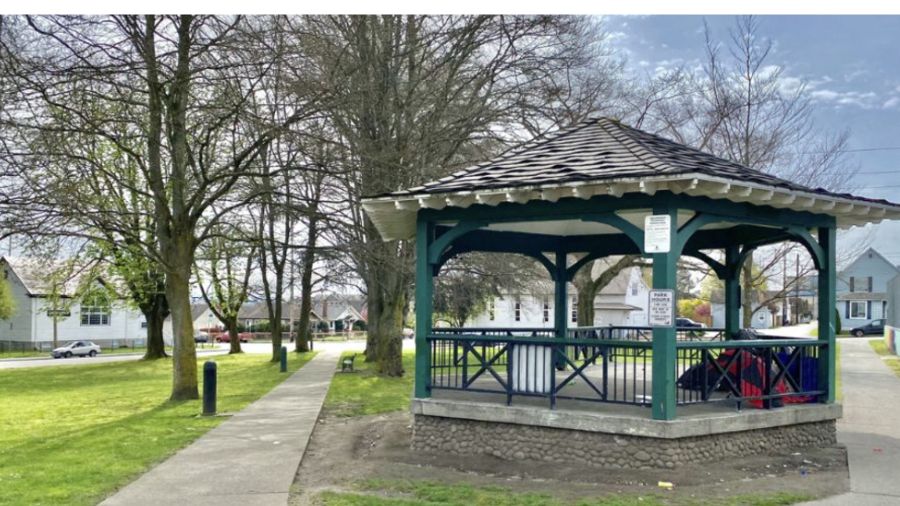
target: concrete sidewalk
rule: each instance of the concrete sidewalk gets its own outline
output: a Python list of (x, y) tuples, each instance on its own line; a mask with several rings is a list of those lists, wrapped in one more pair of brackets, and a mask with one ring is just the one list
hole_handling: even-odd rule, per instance
[(287, 505), (288, 493), (312, 432), (336, 367), (341, 348), (334, 346), (320, 352), (307, 364), (270, 392), (116, 493), (101, 504), (106, 505), (149, 505), (172, 504), (208, 505)]
[(900, 504), (900, 481), (896, 478), (900, 465), (900, 380), (871, 348), (867, 339), (840, 339), (843, 388), (843, 418), (838, 423), (838, 441), (847, 446), (850, 471), (850, 493), (806, 504), (867, 506)]

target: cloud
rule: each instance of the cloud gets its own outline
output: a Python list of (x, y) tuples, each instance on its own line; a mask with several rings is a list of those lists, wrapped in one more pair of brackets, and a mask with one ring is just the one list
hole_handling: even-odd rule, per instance
[(811, 85), (804, 80), (796, 77), (785, 76), (780, 78), (778, 82), (779, 91), (786, 96), (794, 95), (800, 91), (804, 86), (811, 87)]
[(882, 104), (882, 109), (900, 108), (900, 97), (895, 96), (890, 98)]
[(869, 71), (865, 69), (858, 69), (860, 70), (853, 71), (848, 73), (843, 76), (845, 82), (849, 83), (854, 81), (869, 74)]
[(826, 88), (824, 89), (815, 89), (810, 92), (810, 97), (815, 101), (823, 103), (829, 103), (836, 106), (849, 106), (858, 107), (864, 109), (871, 109), (879, 107), (879, 98), (877, 94), (871, 91), (857, 91), (853, 90), (847, 91), (840, 91)]

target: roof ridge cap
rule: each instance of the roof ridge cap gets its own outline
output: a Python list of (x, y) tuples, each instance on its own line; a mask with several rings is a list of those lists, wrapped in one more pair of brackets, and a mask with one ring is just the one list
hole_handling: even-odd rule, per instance
[[(628, 126), (619, 121), (611, 121), (619, 128), (615, 129), (627, 138), (623, 140), (613, 132), (605, 124), (601, 126), (612, 136), (618, 140), (637, 157), (649, 165), (648, 158), (670, 171), (676, 172), (675, 168), (661, 158), (643, 142), (639, 139), (632, 135), (631, 130), (637, 130), (636, 128)], [(632, 145), (636, 146), (639, 150), (635, 150)]]

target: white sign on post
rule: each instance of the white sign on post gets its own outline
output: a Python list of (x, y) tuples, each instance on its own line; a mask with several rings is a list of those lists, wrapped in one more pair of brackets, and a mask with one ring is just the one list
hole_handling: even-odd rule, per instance
[(650, 327), (670, 327), (674, 325), (674, 290), (664, 289), (655, 289), (649, 291), (648, 319)]
[(666, 253), (670, 251), (671, 235), (671, 216), (667, 215), (650, 215), (645, 217), (644, 230), (644, 253)]

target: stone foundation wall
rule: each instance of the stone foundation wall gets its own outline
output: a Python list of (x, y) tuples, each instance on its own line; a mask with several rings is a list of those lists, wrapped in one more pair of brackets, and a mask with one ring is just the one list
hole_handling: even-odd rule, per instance
[(671, 468), (684, 464), (718, 460), (725, 456), (731, 457), (785, 451), (810, 446), (827, 446), (836, 444), (835, 421), (831, 420), (728, 433), (670, 439), (622, 435), (535, 426), (440, 417), (416, 414), (414, 418), (412, 448), (417, 451), (447, 452), (459, 455), (489, 455), (508, 460), (531, 460), (566, 463), (579, 463), (601, 467), (642, 469), (655, 468)]

